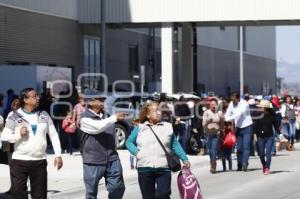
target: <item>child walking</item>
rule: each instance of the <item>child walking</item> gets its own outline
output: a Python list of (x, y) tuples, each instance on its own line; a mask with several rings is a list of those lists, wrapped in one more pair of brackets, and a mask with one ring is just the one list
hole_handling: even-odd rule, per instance
[(222, 146), (221, 147), (221, 152), (223, 171), (225, 172), (227, 171), (226, 164), (226, 159), (228, 162), (228, 167), (229, 171), (232, 171), (232, 153), (233, 147), (234, 147), (236, 142), (236, 138), (233, 130), (233, 126), (231, 122), (225, 122), (224, 126), (224, 130), (221, 135)]

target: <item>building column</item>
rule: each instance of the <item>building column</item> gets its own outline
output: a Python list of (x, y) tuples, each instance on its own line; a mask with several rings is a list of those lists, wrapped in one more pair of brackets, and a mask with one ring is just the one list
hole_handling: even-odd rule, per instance
[(170, 23), (164, 23), (163, 25), (162, 23), (161, 34), (161, 68), (162, 66), (161, 73), (161, 77), (162, 87), (161, 91), (167, 93), (173, 93), (173, 25)]
[(193, 55), (192, 50), (192, 36), (193, 32), (192, 27), (190, 23), (183, 23), (182, 28), (182, 69), (181, 67), (182, 75), (182, 91), (188, 93), (193, 92), (193, 64), (192, 60)]

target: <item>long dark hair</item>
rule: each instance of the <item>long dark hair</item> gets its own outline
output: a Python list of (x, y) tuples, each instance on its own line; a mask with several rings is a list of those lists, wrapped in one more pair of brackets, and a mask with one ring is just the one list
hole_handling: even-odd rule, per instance
[(20, 107), (22, 107), (22, 109), (25, 105), (25, 100), (24, 102), (25, 98), (28, 98), (28, 93), (35, 90), (33, 89), (35, 88), (26, 88), (24, 89), (20, 92), (20, 98), (19, 96), (20, 102)]
[(286, 95), (284, 98), (284, 103), (288, 103), (286, 102), (287, 98), (290, 98), (291, 100), (291, 104), (293, 104), (293, 97), (292, 99), (291, 95)]

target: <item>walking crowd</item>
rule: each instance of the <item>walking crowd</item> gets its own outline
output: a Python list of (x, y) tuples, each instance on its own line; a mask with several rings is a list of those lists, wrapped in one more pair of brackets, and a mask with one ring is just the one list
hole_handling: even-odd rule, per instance
[[(299, 139), (300, 119), (300, 98), (287, 95), (281, 99), (277, 96), (240, 96), (237, 92), (232, 92), (229, 99), (219, 96), (212, 96), (204, 98), (181, 96), (178, 101), (162, 93), (158, 98), (148, 99), (142, 106), (138, 117), (133, 118), (134, 125), (126, 142), (127, 149), (131, 154), (130, 160), (132, 169), (136, 167), (138, 174), (138, 182), (143, 199), (169, 199), (171, 194), (171, 171), (169, 156), (174, 156), (180, 159), (183, 168), (188, 169), (192, 166), (189, 161), (187, 153), (202, 154), (208, 154), (210, 158), (210, 173), (217, 174), (217, 160), (221, 160), (224, 171), (233, 171), (232, 152), (237, 154), (237, 171), (247, 172), (249, 168), (249, 157), (257, 152), (261, 162), (263, 175), (270, 174), (272, 156), (285, 145), (287, 150), (293, 151), (295, 141)], [(45, 89), (41, 96), (32, 88), (24, 88), (19, 96), (15, 95), (12, 89), (8, 89), (6, 97), (0, 96), (0, 101), (1, 163), (9, 164), (11, 181), (11, 187), (8, 193), (15, 199), (21, 199), (28, 198), (28, 192), (27, 181), (30, 181), (31, 195), (32, 199), (40, 199), (47, 198), (47, 167), (46, 154), (51, 144), (55, 155), (54, 165), (59, 171), (63, 166), (62, 153), (67, 152), (72, 156), (74, 147), (78, 149), (82, 156), (84, 185), (86, 190), (86, 199), (92, 199), (97, 198), (99, 181), (104, 177), (109, 199), (118, 199), (123, 197), (125, 189), (122, 166), (116, 148), (116, 142), (114, 124), (118, 121), (125, 120), (128, 115), (124, 112), (119, 112), (109, 115), (104, 108), (105, 96), (101, 96), (92, 91), (85, 92), (84, 95), (74, 95), (68, 101), (74, 105), (74, 109), (70, 110), (60, 104), (56, 105), (49, 89)], [(137, 164), (132, 164), (135, 157)], [(49, 109), (54, 102), (53, 110)], [(276, 149), (276, 140), (279, 144)], [(56, 117), (52, 119), (53, 112)]]

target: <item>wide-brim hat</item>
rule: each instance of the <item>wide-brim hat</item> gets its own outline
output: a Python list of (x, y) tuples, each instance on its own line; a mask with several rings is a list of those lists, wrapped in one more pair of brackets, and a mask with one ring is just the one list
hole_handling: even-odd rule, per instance
[(272, 103), (268, 100), (264, 100), (263, 98), (260, 102), (260, 105), (259, 103), (258, 107), (265, 108), (273, 108)]

